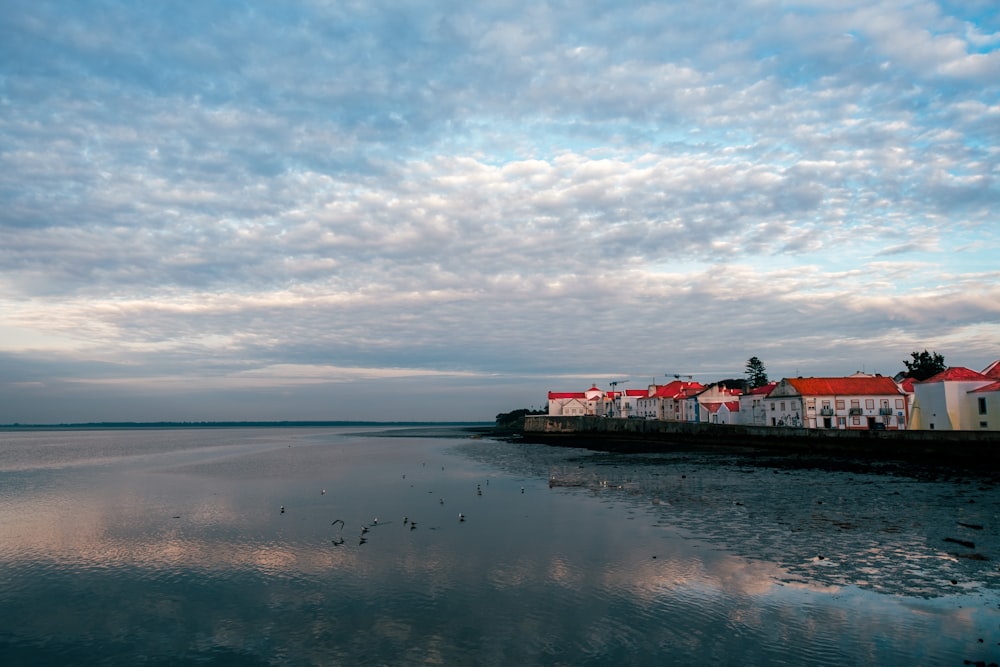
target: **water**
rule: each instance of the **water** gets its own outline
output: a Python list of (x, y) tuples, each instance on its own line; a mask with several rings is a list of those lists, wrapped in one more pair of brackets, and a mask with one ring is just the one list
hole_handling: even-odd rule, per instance
[(459, 431), (343, 428), (266, 428), (0, 432), (0, 665), (253, 665), (428, 664), (535, 665), (628, 664), (941, 665), (1000, 661), (1000, 493), (992, 477), (933, 474), (893, 466), (832, 470), (718, 454), (617, 455), (469, 438)]

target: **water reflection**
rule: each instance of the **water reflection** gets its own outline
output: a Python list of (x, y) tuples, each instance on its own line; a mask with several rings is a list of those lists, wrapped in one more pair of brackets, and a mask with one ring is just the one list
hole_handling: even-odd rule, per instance
[[(940, 662), (996, 656), (998, 619), (995, 564), (952, 557), (936, 538), (954, 529), (953, 514), (986, 526), (977, 536), (976, 552), (994, 554), (996, 500), (989, 489), (970, 492), (968, 481), (932, 483), (873, 474), (751, 469), (739, 462), (663, 457), (636, 459), (481, 440), (355, 436), (347, 430), (191, 431), (149, 436), (146, 432), (85, 434), (101, 454), (88, 461), (85, 445), (62, 436), (44, 444), (34, 464), (29, 441), (0, 446), (0, 658), (4, 664), (111, 664), (136, 661), (295, 664), (419, 661), (540, 664), (621, 661), (630, 663), (813, 664)], [(960, 506), (972, 493), (976, 508)], [(60, 446), (71, 465), (59, 464)]]

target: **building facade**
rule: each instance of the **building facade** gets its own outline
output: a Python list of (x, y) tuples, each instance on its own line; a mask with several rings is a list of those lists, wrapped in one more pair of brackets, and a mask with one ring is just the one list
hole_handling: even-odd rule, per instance
[(841, 429), (872, 430), (876, 429), (901, 430), (907, 428), (907, 397), (892, 378), (859, 374), (853, 376), (838, 378), (786, 378), (779, 382), (763, 400), (765, 425), (798, 427), (820, 429)]

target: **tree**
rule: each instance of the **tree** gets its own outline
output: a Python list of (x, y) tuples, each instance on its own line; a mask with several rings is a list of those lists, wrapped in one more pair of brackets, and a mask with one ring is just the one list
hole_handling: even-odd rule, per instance
[(922, 352), (911, 352), (912, 361), (904, 360), (908, 377), (921, 381), (925, 380), (945, 370), (946, 368), (943, 355), (935, 352), (931, 353), (926, 349)]
[(766, 385), (769, 381), (764, 364), (758, 357), (754, 356), (746, 362), (746, 376), (751, 388), (755, 388)]

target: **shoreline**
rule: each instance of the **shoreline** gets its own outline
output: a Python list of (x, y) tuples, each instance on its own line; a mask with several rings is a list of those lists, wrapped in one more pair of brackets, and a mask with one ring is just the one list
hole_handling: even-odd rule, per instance
[(783, 462), (886, 464), (896, 462), (941, 469), (977, 470), (987, 474), (1000, 473), (1000, 434), (962, 431), (845, 431), (609, 419), (596, 417), (555, 417), (544, 415), (533, 415), (526, 418), (523, 429), (496, 427), (489, 432), (492, 437), (565, 447), (576, 447), (597, 451), (628, 454), (677, 452), (724, 453)]

